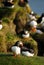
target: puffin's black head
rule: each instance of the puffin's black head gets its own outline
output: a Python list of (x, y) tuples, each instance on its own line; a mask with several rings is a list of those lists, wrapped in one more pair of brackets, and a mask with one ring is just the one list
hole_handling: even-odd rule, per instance
[(28, 3), (28, 0), (19, 0), (19, 1), (18, 5), (22, 7), (25, 7), (26, 3)]
[(19, 0), (20, 2), (24, 2), (28, 3), (28, 0)]
[(43, 14), (39, 17), (41, 18), (38, 18), (37, 23), (41, 23), (42, 19), (43, 16), (44, 18), (44, 13), (41, 13)]
[(15, 44), (15, 46), (22, 47), (23, 45), (22, 41), (17, 41)]
[(28, 0), (24, 0), (24, 2), (28, 3)]
[(44, 17), (44, 13), (42, 13), (41, 17)]

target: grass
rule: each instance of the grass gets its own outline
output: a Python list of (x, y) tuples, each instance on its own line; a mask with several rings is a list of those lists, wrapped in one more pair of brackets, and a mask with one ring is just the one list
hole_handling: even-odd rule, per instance
[(0, 56), (0, 65), (44, 65), (44, 57), (28, 57), (22, 56), (18, 57), (6, 56)]
[(5, 7), (1, 8), (0, 6), (0, 18), (9, 17), (13, 14), (14, 10), (15, 9), (7, 8), (3, 8)]

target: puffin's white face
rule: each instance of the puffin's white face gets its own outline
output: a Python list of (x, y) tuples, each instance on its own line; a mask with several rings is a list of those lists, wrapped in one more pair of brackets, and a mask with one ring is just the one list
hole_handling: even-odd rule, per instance
[(25, 34), (28, 34), (28, 31), (25, 31)]
[(21, 40), (20, 42), (17, 43), (22, 44)]
[(43, 26), (44, 22), (44, 17), (42, 17), (41, 25), (42, 24)]
[(23, 45), (22, 41), (20, 41), (17, 43), (19, 44), (17, 45), (22, 47)]
[(36, 20), (36, 17), (31, 14), (28, 16), (32, 19)]
[(42, 21), (44, 21), (44, 17), (42, 17)]
[(32, 16), (32, 19), (36, 20), (35, 16)]
[(34, 14), (33, 10), (31, 13), (32, 14)]

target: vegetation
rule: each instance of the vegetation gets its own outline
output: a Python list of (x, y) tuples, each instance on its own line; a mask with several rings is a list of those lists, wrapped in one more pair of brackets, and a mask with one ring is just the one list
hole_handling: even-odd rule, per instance
[(44, 57), (28, 57), (22, 56), (18, 57), (6, 56), (0, 56), (0, 65), (44, 65)]

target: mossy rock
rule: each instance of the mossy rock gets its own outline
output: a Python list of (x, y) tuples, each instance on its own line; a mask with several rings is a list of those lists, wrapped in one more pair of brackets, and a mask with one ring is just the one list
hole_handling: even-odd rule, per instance
[(16, 25), (16, 32), (18, 33), (22, 31), (24, 29), (28, 19), (29, 19), (25, 11), (23, 10), (17, 12), (14, 20), (14, 24)]

